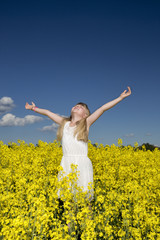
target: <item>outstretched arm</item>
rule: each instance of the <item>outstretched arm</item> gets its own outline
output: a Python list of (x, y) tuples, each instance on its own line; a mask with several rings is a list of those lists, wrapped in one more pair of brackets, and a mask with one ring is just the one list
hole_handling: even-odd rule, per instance
[(131, 96), (131, 91), (130, 87), (128, 87), (128, 92), (126, 92), (127, 90), (126, 90), (117, 98), (105, 104), (99, 108), (92, 114), (87, 118), (87, 126), (90, 127), (104, 112), (113, 107), (125, 98), (129, 96), (130, 94)]
[(33, 102), (32, 101), (32, 105), (30, 105), (27, 103), (26, 102), (25, 108), (29, 110), (33, 110), (38, 113), (49, 117), (51, 119), (58, 124), (61, 124), (64, 118), (60, 116), (59, 115), (54, 113), (50, 111), (45, 109), (37, 108)]

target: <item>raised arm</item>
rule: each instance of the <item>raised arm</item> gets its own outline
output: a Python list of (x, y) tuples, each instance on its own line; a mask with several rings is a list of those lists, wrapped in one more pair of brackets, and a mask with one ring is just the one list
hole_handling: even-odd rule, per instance
[(48, 110), (39, 108), (35, 106), (35, 105), (32, 101), (32, 105), (30, 105), (27, 103), (26, 102), (25, 108), (29, 110), (33, 110), (38, 113), (43, 115), (47, 116), (55, 122), (60, 125), (62, 122), (62, 121), (64, 118), (60, 116), (59, 115), (52, 112)]
[(101, 116), (104, 112), (113, 107), (125, 98), (129, 96), (130, 94), (131, 96), (131, 91), (130, 87), (128, 87), (128, 92), (126, 92), (127, 90), (126, 90), (117, 98), (105, 104), (99, 108), (87, 118), (87, 124), (88, 128)]

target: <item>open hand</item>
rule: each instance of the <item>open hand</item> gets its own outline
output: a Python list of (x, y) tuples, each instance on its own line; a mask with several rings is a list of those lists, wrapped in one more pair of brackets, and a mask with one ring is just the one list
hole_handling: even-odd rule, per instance
[(119, 96), (123, 99), (129, 96), (130, 94), (131, 96), (131, 91), (130, 87), (128, 87), (128, 92), (126, 92), (127, 90), (126, 90)]
[(27, 103), (26, 102), (25, 108), (30, 110), (34, 109), (32, 108), (36, 106), (32, 101), (32, 105), (30, 105)]

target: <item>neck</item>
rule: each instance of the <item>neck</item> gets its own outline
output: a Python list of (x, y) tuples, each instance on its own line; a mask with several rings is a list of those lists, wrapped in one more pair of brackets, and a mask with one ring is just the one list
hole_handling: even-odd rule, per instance
[(71, 123), (74, 124), (78, 121), (80, 121), (82, 118), (80, 116), (76, 115), (72, 115)]

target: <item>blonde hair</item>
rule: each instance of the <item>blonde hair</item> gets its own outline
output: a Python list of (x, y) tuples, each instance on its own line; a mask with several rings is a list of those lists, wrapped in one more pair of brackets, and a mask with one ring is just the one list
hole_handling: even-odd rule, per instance
[[(88, 137), (87, 126), (86, 118), (82, 118), (82, 119), (76, 122), (76, 127), (74, 132), (74, 136), (78, 135), (77, 136), (77, 140), (80, 140), (86, 142), (88, 141)], [(63, 133), (64, 126), (67, 121), (71, 121), (72, 120), (72, 116), (71, 116), (67, 118), (65, 118), (63, 119), (62, 123), (59, 127), (57, 133), (57, 140), (60, 141), (61, 141)], [(76, 104), (77, 105), (81, 105), (85, 107), (86, 110), (87, 118), (90, 114), (90, 112), (88, 107), (87, 104), (81, 102)]]

